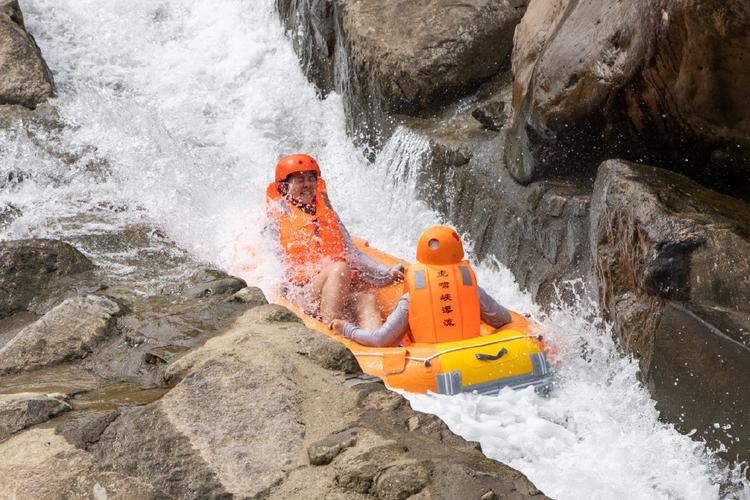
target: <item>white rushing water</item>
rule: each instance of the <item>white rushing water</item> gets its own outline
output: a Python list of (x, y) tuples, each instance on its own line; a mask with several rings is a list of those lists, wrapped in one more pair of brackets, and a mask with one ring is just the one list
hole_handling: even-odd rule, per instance
[[(411, 173), (425, 152), (419, 139), (402, 130), (390, 141), (374, 165), (367, 164), (346, 135), (340, 98), (334, 95), (321, 102), (306, 81), (275, 14), (272, 0), (163, 1), (151, 0), (28, 0), (21, 2), (28, 24), (56, 77), (60, 96), (51, 103), (67, 126), (62, 131), (25, 133), (22, 128), (0, 133), (0, 179), (10, 179), (1, 186), (0, 210), (12, 204), (17, 216), (0, 234), (4, 239), (34, 236), (71, 237), (73, 232), (100, 232), (134, 223), (157, 224), (182, 247), (198, 257), (262, 285), (267, 290), (274, 285), (277, 268), (258, 243), (264, 216), (264, 193), (278, 156), (292, 152), (309, 152), (319, 159), (335, 205), (350, 231), (393, 253), (411, 258), (419, 232), (439, 219), (414, 198)], [(607, 328), (588, 318), (589, 305), (576, 308), (558, 311), (544, 320), (560, 365), (560, 384), (551, 397), (543, 399), (530, 390), (504, 392), (494, 398), (466, 395), (458, 397), (408, 396), (415, 408), (440, 415), (456, 433), (481, 443), (485, 453), (523, 471), (542, 491), (555, 498), (672, 498), (705, 499), (727, 496), (748, 496), (737, 471), (718, 465), (705, 447), (660, 422), (649, 393), (636, 381), (636, 363), (617, 354)], [(507, 306), (539, 315), (538, 309), (503, 267), (487, 262), (477, 267), (481, 283)], [(106, 265), (107, 257), (90, 250), (93, 257)], [(65, 160), (55, 151), (72, 153), (74, 161)]]

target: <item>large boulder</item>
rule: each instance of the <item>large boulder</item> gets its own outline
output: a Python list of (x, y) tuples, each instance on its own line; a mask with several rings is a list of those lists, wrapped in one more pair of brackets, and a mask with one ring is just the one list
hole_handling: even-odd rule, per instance
[(46, 290), (72, 276), (92, 270), (94, 267), (91, 261), (72, 246), (62, 241), (41, 239), (0, 241), (0, 318), (27, 309), (32, 301)]
[[(484, 130), (468, 110), (467, 117), (460, 117), (447, 123), (443, 120), (408, 120), (409, 129), (401, 128), (391, 140), (389, 151), (416, 179), (416, 195), (458, 229), (462, 236), (474, 243), (472, 252), (478, 259), (495, 258), (512, 271), (515, 281), (530, 292), (538, 303), (545, 305), (557, 302), (561, 293), (566, 299), (570, 298), (571, 284), (575, 283), (576, 293), (582, 292), (580, 285), (590, 275), (590, 255), (588, 244), (590, 186), (569, 181), (550, 180), (521, 185), (502, 166), (503, 135)], [(421, 148), (425, 152), (417, 157), (413, 152)]]
[(0, 0), (0, 104), (17, 104), (32, 108), (54, 96), (55, 89), (51, 72), (42, 57), (41, 52), (34, 39), (26, 30), (22, 13), (17, 0)]
[(69, 299), (50, 311), (37, 321), (24, 328), (12, 339), (0, 349), (0, 374), (49, 366), (68, 360), (85, 357), (91, 352), (96, 344), (111, 333), (115, 324), (115, 317), (122, 311), (119, 304), (105, 297), (91, 295)]
[[(624, 345), (639, 358), (644, 379), (648, 382), (664, 416), (688, 430), (695, 427), (707, 438), (715, 438), (724, 443), (731, 458), (738, 454), (746, 459), (750, 458), (750, 428), (747, 424), (750, 399), (745, 383), (750, 377), (750, 212), (750, 205), (707, 189), (681, 175), (661, 169), (614, 160), (600, 165), (591, 205), (591, 244), (598, 282), (600, 304), (605, 318), (613, 323), (615, 333)], [(718, 431), (731, 425), (730, 437)]]
[(617, 156), (678, 170), (726, 192), (747, 196), (750, 191), (750, 101), (746, 89), (750, 83), (750, 4), (743, 0), (674, 0), (611, 2), (588, 0), (532, 0), (516, 33), (513, 59), (514, 83), (512, 140), (505, 156), (509, 169), (520, 182), (555, 176), (592, 177), (600, 161)]
[(406, 0), (347, 0), (332, 2), (313, 0), (277, 0), (277, 6), (292, 35), (294, 45), (308, 74), (324, 91), (331, 87), (343, 95), (347, 120), (351, 130), (363, 136), (368, 145), (379, 148), (391, 133), (395, 122), (392, 115), (401, 114), (417, 115), (430, 112), (476, 90), (480, 84), (492, 77), (508, 62), (512, 46), (513, 32), (521, 17), (525, 2), (501, 0), (470, 0), (458, 3), (444, 0), (428, 0), (417, 2)]

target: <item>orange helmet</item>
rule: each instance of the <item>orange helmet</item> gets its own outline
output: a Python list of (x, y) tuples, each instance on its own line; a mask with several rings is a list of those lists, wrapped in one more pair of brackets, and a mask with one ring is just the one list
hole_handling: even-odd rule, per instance
[(308, 155), (304, 154), (292, 154), (284, 157), (279, 160), (276, 166), (275, 173), (275, 181), (278, 182), (283, 181), (292, 173), (308, 171), (313, 171), (320, 176), (320, 169), (315, 159)]
[(421, 236), (417, 246), (417, 259), (420, 263), (430, 265), (446, 265), (455, 264), (463, 260), (464, 254), (462, 243), (459, 236), (455, 230), (446, 226), (434, 226), (426, 230)]

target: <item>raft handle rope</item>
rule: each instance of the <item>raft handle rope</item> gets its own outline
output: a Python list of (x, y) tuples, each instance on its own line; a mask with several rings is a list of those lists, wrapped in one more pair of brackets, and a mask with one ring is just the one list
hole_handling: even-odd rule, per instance
[(495, 361), (499, 359), (509, 352), (506, 348), (502, 348), (496, 355), (492, 355), (479, 353), (475, 354), (476, 358), (483, 361)]
[[(444, 354), (472, 348), (481, 347), (517, 340), (528, 338), (533, 338), (540, 341), (544, 338), (540, 335), (534, 336), (523, 335), (525, 336), (517, 336), (474, 345), (457, 347), (438, 352), (426, 358), (415, 357), (411, 356), (405, 356), (406, 360), (422, 362), (426, 368), (431, 366), (430, 361)], [(353, 356), (372, 357), (384, 357), (384, 353), (357, 353), (353, 352)]]

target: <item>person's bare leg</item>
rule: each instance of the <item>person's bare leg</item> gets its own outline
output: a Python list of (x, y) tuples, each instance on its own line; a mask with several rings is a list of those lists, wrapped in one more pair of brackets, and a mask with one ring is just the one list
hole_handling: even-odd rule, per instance
[(382, 324), (382, 320), (375, 295), (371, 293), (365, 293), (364, 292), (356, 295), (354, 299), (355, 310), (359, 326), (365, 329), (372, 330), (378, 329)]
[(322, 286), (320, 298), (320, 307), (319, 311), (323, 321), (326, 324), (334, 319), (341, 318), (343, 313), (345, 304), (350, 291), (351, 279), (351, 271), (348, 265), (343, 262), (337, 262), (332, 264), (322, 271), (321, 274), (325, 274), (325, 282)]
[(328, 268), (326, 268), (313, 278), (305, 291), (307, 307), (311, 307), (313, 312), (319, 313), (322, 291), (328, 277)]

